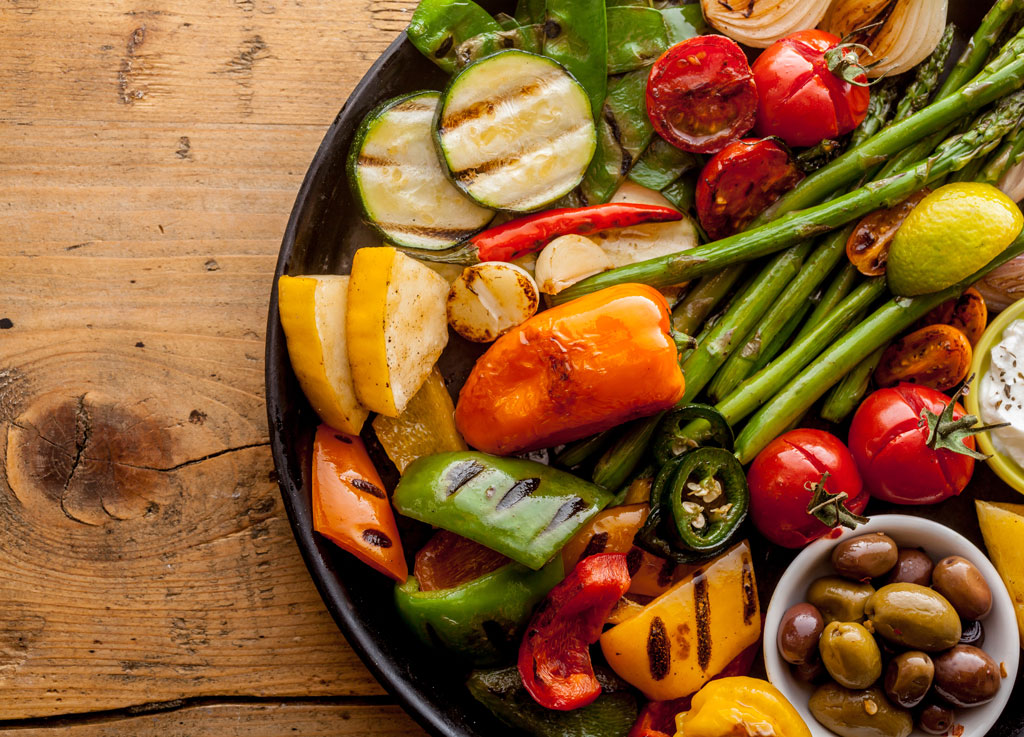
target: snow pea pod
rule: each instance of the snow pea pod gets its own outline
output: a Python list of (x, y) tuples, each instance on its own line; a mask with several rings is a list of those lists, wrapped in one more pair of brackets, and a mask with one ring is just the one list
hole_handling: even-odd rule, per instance
[(468, 39), (457, 46), (455, 50), (456, 67), (460, 70), (478, 60), (504, 50), (513, 48), (539, 54), (543, 41), (543, 27), (538, 24), (527, 26), (517, 26), (513, 29), (486, 32)]
[(590, 99), (595, 120), (600, 113), (607, 89), (607, 57), (608, 45), (606, 9), (604, 0), (547, 0), (544, 24), (545, 33), (544, 54), (564, 65), (584, 88)]
[(499, 33), (503, 28), (483, 8), (471, 0), (422, 0), (414, 12), (407, 30), (408, 37), (415, 47), (428, 58), (448, 73), (456, 72), (456, 48), (465, 41), (484, 33)]
[(701, 160), (694, 154), (677, 148), (656, 134), (650, 144), (630, 171), (629, 179), (640, 185), (659, 191), (666, 188), (687, 172), (698, 167)]
[(543, 24), (545, 17), (545, 12), (546, 0), (520, 0), (517, 4), (514, 17), (520, 25), (524, 25)]
[(653, 8), (640, 6), (617, 6), (607, 8), (608, 60), (608, 74), (617, 74), (629, 72), (648, 66), (667, 49), (669, 44), (666, 26), (661, 12)]
[(596, 204), (608, 201), (626, 177), (633, 165), (650, 143), (654, 133), (653, 127), (647, 114), (645, 94), (648, 74), (645, 68), (612, 79), (600, 117), (597, 121), (598, 147), (580, 186), (580, 194), (584, 204)]
[(684, 40), (705, 34), (709, 31), (709, 27), (703, 17), (700, 3), (674, 7), (668, 7), (662, 10), (662, 13), (668, 36), (669, 46), (676, 44)]
[(584, 524), (611, 501), (612, 495), (604, 489), (565, 472), (532, 461), (499, 457), (472, 451), (440, 453), (418, 459), (408, 466), (394, 492), (393, 505), (400, 514), (440, 527), (475, 541), (535, 570), (547, 563)]

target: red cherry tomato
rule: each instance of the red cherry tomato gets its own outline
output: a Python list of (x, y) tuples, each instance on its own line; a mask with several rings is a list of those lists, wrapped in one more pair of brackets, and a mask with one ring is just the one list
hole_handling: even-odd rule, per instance
[[(961, 493), (973, 474), (974, 458), (946, 449), (932, 449), (927, 444), (929, 428), (922, 420), (922, 412), (926, 409), (938, 416), (951, 400), (943, 393), (921, 385), (902, 383), (894, 387), (881, 389), (868, 396), (857, 410), (851, 424), (849, 436), (850, 447), (869, 492), (877, 498), (894, 503), (919, 505), (935, 503)], [(967, 413), (959, 403), (954, 406), (953, 419), (958, 419)], [(962, 441), (967, 448), (974, 450), (976, 445), (972, 436)]]
[(696, 192), (696, 207), (700, 222), (710, 238), (715, 240), (729, 236), (744, 229), (763, 211), (783, 194), (794, 187), (804, 176), (793, 160), (789, 151), (777, 138), (746, 139), (729, 144), (707, 162), (698, 180)]
[[(765, 50), (754, 62), (753, 72), (759, 99), (756, 131), (761, 136), (778, 136), (791, 146), (798, 147), (812, 146), (827, 138), (834, 138), (850, 132), (864, 120), (870, 96), (868, 88), (849, 83), (832, 71), (824, 54), (841, 43), (841, 38), (821, 30), (803, 30), (781, 39)], [(867, 82), (865, 75), (853, 77), (858, 82)], [(847, 60), (853, 52), (843, 53)]]
[(760, 532), (772, 542), (790, 548), (800, 547), (828, 533), (831, 529), (807, 511), (813, 497), (812, 487), (819, 483), (825, 473), (829, 474), (824, 488), (831, 494), (845, 493), (849, 496), (843, 505), (857, 516), (862, 513), (870, 497), (864, 489), (853, 456), (838, 438), (824, 431), (809, 429), (796, 429), (779, 436), (758, 454), (748, 472), (748, 484), (751, 496), (750, 509), (753, 521)]
[(679, 149), (699, 153), (715, 153), (732, 141), (740, 138), (753, 127), (756, 118), (757, 94), (752, 73), (744, 52), (734, 41), (719, 35), (707, 35), (685, 40), (669, 48), (653, 65), (648, 80), (646, 98), (648, 113), (657, 133)]

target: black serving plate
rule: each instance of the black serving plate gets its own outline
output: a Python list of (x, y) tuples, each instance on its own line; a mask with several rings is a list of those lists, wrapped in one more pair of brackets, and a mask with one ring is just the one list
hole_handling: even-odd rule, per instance
[[(345, 164), (351, 138), (363, 116), (382, 99), (421, 89), (442, 89), (447, 77), (412, 46), (403, 33), (392, 43), (361, 80), (326, 133), (301, 186), (283, 239), (270, 299), (266, 351), (266, 394), (272, 451), (282, 494), (295, 536), (307, 566), (330, 613), (373, 674), (419, 723), (433, 734), (446, 737), (488, 737), (515, 734), (474, 701), (464, 686), (466, 667), (424, 647), (405, 628), (393, 607), (391, 582), (312, 532), (310, 462), (313, 433), (319, 420), (306, 401), (290, 367), (278, 313), (276, 279), (282, 274), (348, 273), (355, 249), (380, 242), (361, 222), (346, 179)], [(934, 507), (897, 509), (873, 503), (869, 513), (893, 511), (931, 517), (953, 527), (980, 545), (981, 539), (970, 495), (991, 500), (1021, 501), (1020, 497), (982, 466), (965, 496)], [(762, 562), (757, 570), (762, 606), (766, 607), (775, 583), (794, 553), (766, 544), (751, 528), (750, 540)], [(453, 336), (440, 364), (450, 391), (456, 395), (481, 348)], [(1024, 737), (1024, 678), (1015, 683), (1017, 695), (991, 734), (995, 737)], [(990, 1), (950, 0), (950, 18), (962, 29), (974, 30)], [(363, 436), (386, 483), (393, 485), (398, 476), (368, 427)], [(510, 0), (477, 0), (492, 12), (512, 11)], [(412, 550), (421, 531), (410, 525), (406, 545)]]

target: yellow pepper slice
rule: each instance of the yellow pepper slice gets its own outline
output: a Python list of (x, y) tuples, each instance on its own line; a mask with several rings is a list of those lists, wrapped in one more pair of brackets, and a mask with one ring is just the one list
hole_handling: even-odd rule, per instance
[(756, 735), (760, 737), (811, 737), (811, 733), (800, 715), (780, 691), (767, 681), (748, 677), (729, 677), (708, 682), (694, 697), (690, 710), (676, 715), (676, 737), (722, 737), (726, 735)]

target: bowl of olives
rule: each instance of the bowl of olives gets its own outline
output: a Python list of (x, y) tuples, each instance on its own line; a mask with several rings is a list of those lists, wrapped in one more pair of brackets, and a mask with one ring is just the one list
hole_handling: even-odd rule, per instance
[(817, 540), (802, 551), (782, 575), (765, 615), (764, 655), (768, 677), (802, 715), (814, 737), (922, 737), (926, 735), (985, 735), (1006, 706), (1017, 672), (1020, 649), (1013, 603), (993, 565), (975, 545), (948, 527), (926, 519), (903, 515), (879, 515), (854, 530), (845, 530), (837, 538)]

